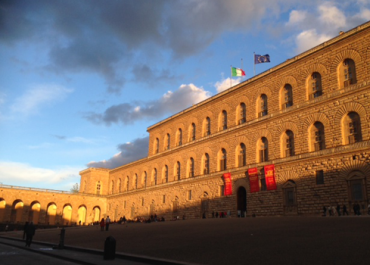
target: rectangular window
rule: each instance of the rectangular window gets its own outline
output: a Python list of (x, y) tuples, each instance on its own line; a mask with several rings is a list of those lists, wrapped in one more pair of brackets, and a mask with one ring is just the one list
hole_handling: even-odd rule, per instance
[(163, 195), (163, 203), (167, 202), (166, 201), (166, 195)]
[(220, 191), (219, 189), (220, 196), (224, 196), (224, 185), (221, 185), (220, 187)]
[(192, 192), (190, 189), (188, 192), (188, 200), (192, 200)]
[(316, 184), (324, 184), (324, 177), (323, 170), (320, 170), (316, 171)]
[(144, 206), (144, 198), (142, 198), (142, 206)]
[(124, 210), (126, 207), (126, 201), (124, 201)]

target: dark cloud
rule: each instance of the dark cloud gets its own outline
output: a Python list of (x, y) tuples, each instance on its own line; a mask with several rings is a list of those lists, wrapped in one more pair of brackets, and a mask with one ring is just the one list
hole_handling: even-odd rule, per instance
[(112, 169), (129, 163), (138, 160), (147, 156), (149, 141), (149, 136), (142, 138), (138, 138), (131, 142), (119, 145), (118, 146), (119, 153), (115, 155), (111, 158), (107, 160), (96, 162), (91, 162), (86, 165), (90, 168), (93, 167), (98, 168), (100, 167)]
[(60, 140), (65, 140), (66, 138), (66, 136), (56, 135), (51, 135), (54, 137)]
[(89, 112), (84, 115), (84, 118), (95, 123), (103, 123), (109, 126), (113, 123), (132, 124), (137, 121), (141, 120), (158, 119), (169, 114), (173, 114), (189, 107), (193, 104), (195, 104), (206, 99), (210, 96), (210, 93), (202, 88), (199, 88), (192, 84), (179, 86), (180, 88), (174, 92), (170, 91), (163, 95), (160, 99), (151, 101), (134, 104), (128, 103), (124, 103), (112, 106), (108, 108), (102, 113)]
[(191, 56), (204, 49), (217, 38), (227, 31), (244, 31), (262, 19), (267, 11), (278, 10), (279, 4), (272, 0), (255, 0), (251, 1), (239, 0), (168, 1), (160, 0), (152, 1), (130, 0), (123, 1), (115, 0), (106, 1), (72, 0), (63, 0), (9, 1), (5, 0), (0, 2), (0, 43), (7, 44), (21, 43), (43, 45), (49, 61), (45, 68), (56, 73), (68, 74), (78, 72), (91, 72), (99, 74), (106, 80), (108, 92), (119, 93), (125, 83), (125, 79), (122, 73), (132, 72), (136, 74), (134, 61), (141, 61), (143, 70), (150, 74), (145, 80), (135, 75), (137, 81), (150, 83), (157, 80), (170, 81), (175, 77), (165, 69), (157, 68), (161, 67), (158, 61), (168, 60), (168, 51), (175, 58)]
[(168, 83), (173, 82), (179, 79), (179, 77), (174, 75), (173, 73), (168, 70), (158, 70), (150, 68), (148, 65), (137, 65), (133, 67), (132, 72), (134, 77), (134, 81), (139, 82), (150, 84), (156, 83), (156, 85), (160, 85), (161, 83), (166, 82)]

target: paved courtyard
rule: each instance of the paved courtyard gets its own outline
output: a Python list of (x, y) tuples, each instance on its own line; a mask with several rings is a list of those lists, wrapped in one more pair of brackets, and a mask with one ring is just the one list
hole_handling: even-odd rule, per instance
[[(101, 232), (98, 226), (67, 228), (66, 233), (65, 244), (75, 246), (102, 250), (107, 236), (113, 236), (117, 242), (117, 252), (167, 259), (199, 264), (370, 264), (370, 218), (367, 216), (351, 217), (270, 217), (210, 219), (170, 221), (155, 223), (130, 223), (125, 225), (113, 224), (108, 231)], [(34, 240), (58, 244), (60, 231), (55, 229), (48, 230), (37, 230)], [(21, 237), (21, 232), (6, 232), (6, 236)]]

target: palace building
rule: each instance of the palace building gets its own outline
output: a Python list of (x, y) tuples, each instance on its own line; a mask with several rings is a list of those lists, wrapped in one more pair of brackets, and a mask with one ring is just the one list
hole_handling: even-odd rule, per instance
[(89, 168), (81, 171), (80, 193), (74, 193), (5, 186), (0, 186), (0, 222), (22, 222), (32, 220), (36, 223), (62, 224), (77, 222), (90, 223), (108, 215), (114, 220), (124, 216), (129, 219), (154, 215), (172, 219), (174, 215), (189, 218), (211, 217), (213, 212), (226, 212), (232, 216), (320, 215), (324, 206), (346, 206), (349, 212), (353, 214), (353, 204), (359, 204), (362, 212), (368, 208), (370, 189), (370, 21), (294, 57), (275, 67), (149, 127), (149, 148), (147, 157), (115, 169)]

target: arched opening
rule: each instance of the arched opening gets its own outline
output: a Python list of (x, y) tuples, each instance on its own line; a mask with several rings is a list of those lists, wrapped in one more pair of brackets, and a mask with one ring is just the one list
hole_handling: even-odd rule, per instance
[(287, 108), (292, 106), (293, 104), (293, 99), (292, 86), (289, 84), (285, 84), (285, 85), (281, 90), (280, 95), (281, 109), (283, 110)]
[(93, 222), (99, 222), (100, 220), (100, 212), (101, 214), (100, 208), (99, 206), (95, 206), (93, 209)]
[(11, 222), (18, 223), (22, 222), (23, 209), (24, 205), (22, 201), (21, 200), (18, 200), (14, 201), (11, 214)]
[(297, 200), (296, 196), (296, 183), (292, 180), (287, 180), (282, 186), (283, 195), (283, 199), (284, 213), (287, 215), (296, 215), (298, 212)]
[(238, 217), (246, 217), (247, 207), (247, 193), (245, 188), (243, 187), (239, 187), (237, 191), (237, 211)]
[(39, 222), (40, 211), (41, 207), (39, 202), (34, 202), (32, 203), (30, 208), (28, 221), (31, 222), (31, 220), (34, 224), (38, 224)]
[(367, 211), (367, 199), (366, 184), (366, 180), (365, 176), (361, 171), (355, 170), (350, 173), (347, 178), (348, 197), (349, 199), (349, 208), (350, 212), (354, 213), (356, 206), (357, 208), (358, 214), (363, 214), (366, 208)]
[(6, 205), (6, 201), (4, 199), (0, 198), (0, 222), (3, 221), (5, 214)]
[(314, 99), (321, 96), (322, 94), (322, 86), (321, 77), (320, 73), (316, 72), (315, 72), (308, 78), (307, 83), (307, 90), (308, 98), (309, 100)]
[(51, 225), (55, 225), (56, 217), (57, 207), (55, 203), (50, 203), (47, 208), (45, 223)]
[(69, 225), (71, 224), (72, 214), (72, 209), (71, 205), (65, 205), (63, 209), (63, 213), (62, 220), (63, 225)]
[(78, 210), (78, 224), (83, 225), (86, 223), (86, 216), (87, 210), (85, 206), (80, 206)]
[(355, 112), (350, 112), (342, 118), (342, 127), (343, 143), (344, 145), (349, 144), (354, 144), (354, 143), (362, 141), (362, 137), (361, 126), (360, 116)]

